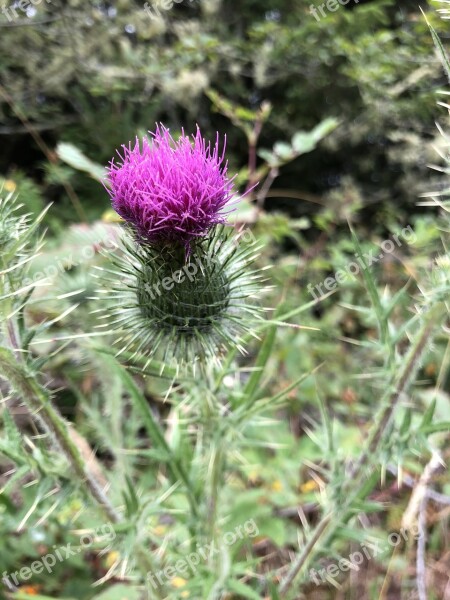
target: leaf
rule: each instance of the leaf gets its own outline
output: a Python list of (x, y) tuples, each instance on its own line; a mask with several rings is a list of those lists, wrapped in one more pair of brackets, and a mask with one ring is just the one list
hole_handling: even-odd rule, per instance
[(265, 161), (270, 165), (274, 164), (276, 162), (275, 159), (276, 158), (271, 150), (266, 149), (262, 148), (262, 149), (258, 150), (258, 155)]
[(419, 429), (421, 429), (425, 428), (431, 424), (432, 422), (436, 407), (437, 401), (435, 397), (427, 408), (423, 416)]
[(11, 415), (10, 411), (7, 408), (3, 413), (3, 418), (5, 433), (8, 440), (13, 446), (20, 447), (22, 446), (22, 438), (20, 433)]
[(270, 593), (270, 596), (271, 600), (281, 600), (281, 598), (275, 585), (273, 582), (269, 581), (268, 584), (268, 589)]
[(294, 153), (292, 148), (290, 144), (283, 142), (276, 142), (274, 145), (274, 150), (275, 154), (279, 156), (282, 160), (288, 160), (292, 158)]
[(257, 116), (256, 112), (253, 111), (244, 107), (239, 106), (235, 106), (235, 113), (237, 117), (243, 120), (247, 121), (252, 122), (256, 120)]
[(75, 169), (81, 171), (88, 173), (92, 178), (103, 183), (106, 173), (105, 168), (89, 159), (75, 146), (73, 144), (61, 142), (57, 145), (56, 152), (59, 158)]
[(92, 600), (140, 600), (141, 596), (138, 589), (127, 585), (121, 584), (117, 584), (105, 590), (101, 593), (93, 597)]
[(333, 118), (328, 118), (318, 124), (311, 132), (300, 131), (295, 134), (292, 139), (292, 144), (294, 149), (297, 154), (302, 154), (310, 152), (316, 148), (317, 143), (334, 130), (338, 126), (338, 121)]
[(424, 12), (421, 7), (422, 13), (428, 26), (430, 30), (433, 41), (437, 51), (445, 72), (450, 83), (450, 61), (445, 49), (443, 46), (437, 33), (428, 20)]
[(137, 514), (140, 506), (139, 500), (137, 496), (133, 482), (128, 474), (126, 477), (126, 487), (127, 489), (123, 491), (123, 495), (127, 510), (127, 514), (130, 516)]
[(312, 133), (300, 131), (295, 134), (292, 139), (292, 145), (294, 149), (297, 154), (302, 154), (307, 153), (313, 150), (316, 146), (316, 141)]
[(228, 588), (233, 592), (237, 594), (243, 598), (247, 598), (251, 600), (261, 600), (260, 594), (256, 592), (249, 586), (236, 579), (230, 579), (227, 583)]
[(23, 234), (19, 236), (18, 240), (8, 249), (8, 255), (13, 256), (21, 251), (21, 249), (26, 247), (26, 244), (29, 244), (35, 235), (37, 230), (51, 206), (51, 203), (45, 208), (43, 209), (30, 226), (28, 226), (26, 230)]
[[(389, 340), (389, 333), (386, 315), (382, 305), (374, 277), (366, 261), (359, 241), (352, 227), (350, 226), (351, 235), (354, 243), (355, 249), (359, 259), (363, 263), (362, 274), (369, 295), (377, 318), (380, 336), (382, 342), (388, 344)], [(389, 346), (392, 351), (392, 345), (389, 345)]]
[(400, 427), (399, 434), (400, 438), (403, 438), (403, 436), (407, 436), (409, 434), (411, 423), (412, 416), (412, 412), (410, 408), (407, 408), (405, 411), (403, 421)]
[(450, 431), (450, 422), (446, 421), (448, 422), (442, 422), (428, 425), (422, 428), (420, 428), (421, 433), (428, 434), (430, 434), (440, 432), (444, 432)]
[(229, 118), (234, 125), (244, 131), (248, 139), (251, 137), (252, 130), (249, 124), (255, 121), (258, 117), (257, 113), (239, 105), (235, 104), (226, 98), (222, 96), (216, 91), (212, 89), (208, 89), (205, 93), (212, 103), (215, 109)]
[(275, 544), (281, 548), (286, 544), (287, 540), (287, 531), (285, 522), (279, 518), (271, 517), (264, 521), (259, 523), (259, 530), (258, 535), (262, 537), (267, 537), (271, 539)]
[(246, 398), (246, 402), (249, 403), (253, 400), (259, 384), (264, 372), (264, 369), (271, 355), (276, 335), (276, 325), (272, 325), (266, 335), (262, 344), (255, 362), (255, 369), (252, 373), (247, 382), (244, 389), (244, 395)]
[(155, 446), (166, 455), (168, 469), (172, 483), (176, 483), (181, 480), (184, 484), (193, 510), (196, 511), (197, 507), (197, 500), (190, 481), (180, 458), (173, 453), (166, 440), (163, 431), (154, 416), (146, 398), (139, 389), (133, 379), (115, 357), (104, 355), (104, 360), (110, 364), (111, 369), (116, 370), (129, 394), (132, 401), (140, 413), (149, 436)]
[(322, 139), (328, 135), (338, 126), (339, 122), (335, 118), (331, 117), (324, 120), (312, 130), (312, 134), (317, 143)]

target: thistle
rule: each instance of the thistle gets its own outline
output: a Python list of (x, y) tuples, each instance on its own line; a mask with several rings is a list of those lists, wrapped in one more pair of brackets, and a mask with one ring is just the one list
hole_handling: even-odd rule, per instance
[(257, 245), (253, 236), (250, 241), (242, 242), (249, 235), (236, 234), (235, 230), (225, 223), (233, 202), (233, 179), (227, 178), (227, 164), (224, 160), (225, 143), (220, 153), (218, 136), (213, 148), (202, 138), (199, 128), (191, 140), (184, 134), (175, 142), (166, 128), (158, 127), (152, 135), (152, 144), (146, 139), (124, 149), (120, 165), (111, 161), (108, 174), (109, 190), (113, 207), (127, 224), (121, 251), (113, 260), (116, 269), (102, 270), (108, 277), (112, 307), (102, 315), (112, 327), (122, 330), (118, 340), (122, 345), (120, 352), (130, 351), (153, 357), (160, 349), (164, 363), (202, 361), (219, 357), (224, 348), (234, 345), (243, 353), (242, 336), (252, 332), (255, 319), (261, 319), (261, 309), (251, 300), (259, 294), (261, 274), (250, 267), (257, 255)]

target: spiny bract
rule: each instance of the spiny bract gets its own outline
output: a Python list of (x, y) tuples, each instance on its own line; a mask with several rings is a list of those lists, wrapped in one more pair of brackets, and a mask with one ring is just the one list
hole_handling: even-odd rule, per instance
[(136, 245), (132, 238), (124, 238), (122, 252), (113, 259), (115, 269), (102, 269), (110, 302), (109, 308), (103, 311), (104, 326), (120, 330), (116, 341), (122, 347), (117, 353), (130, 352), (152, 358), (157, 353), (164, 363), (171, 364), (175, 360), (177, 364), (201, 362), (218, 359), (225, 347), (236, 347), (243, 354), (242, 338), (247, 333), (253, 334), (256, 322), (261, 319), (262, 308), (255, 302), (261, 291), (261, 271), (250, 267), (257, 256), (258, 250), (255, 240), (240, 243), (232, 228), (219, 226), (196, 243), (191, 254), (186, 258), (172, 248), (167, 248), (163, 255), (151, 246)]

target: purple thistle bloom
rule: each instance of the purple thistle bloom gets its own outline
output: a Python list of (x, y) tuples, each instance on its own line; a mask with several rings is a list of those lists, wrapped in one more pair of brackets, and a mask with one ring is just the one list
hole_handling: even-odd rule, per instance
[(145, 137), (141, 142), (137, 139), (134, 148), (123, 146), (123, 157), (118, 151), (121, 161), (118, 165), (112, 160), (108, 169), (109, 192), (114, 210), (132, 226), (140, 239), (151, 244), (181, 243), (188, 247), (195, 238), (205, 235), (215, 225), (225, 221), (224, 208), (232, 198), (233, 180), (227, 177), (227, 164), (224, 160), (226, 140), (219, 156), (219, 135), (213, 148), (203, 140), (199, 127), (192, 140), (183, 134), (176, 142), (164, 126), (157, 126), (151, 145)]

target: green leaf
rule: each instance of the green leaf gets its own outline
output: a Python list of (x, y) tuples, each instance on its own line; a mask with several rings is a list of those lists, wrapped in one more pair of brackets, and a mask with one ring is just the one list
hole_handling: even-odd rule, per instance
[(385, 314), (386, 318), (389, 318), (394, 309), (398, 306), (403, 298), (406, 297), (406, 293), (411, 284), (412, 280), (410, 279), (402, 288), (395, 293), (385, 310)]
[(140, 600), (141, 596), (138, 589), (127, 585), (121, 584), (117, 584), (107, 589), (101, 593), (92, 597), (92, 600)]
[(333, 430), (333, 424), (330, 418), (330, 415), (324, 400), (323, 399), (321, 394), (317, 391), (316, 393), (321, 413), (327, 441), (328, 445), (327, 452), (333, 452), (334, 447)]
[(258, 155), (265, 161), (270, 165), (272, 165), (275, 161), (276, 163), (276, 158), (271, 150), (266, 149), (262, 148), (262, 149), (258, 150)]
[(297, 154), (302, 154), (310, 152), (315, 149), (316, 145), (316, 140), (313, 134), (311, 133), (300, 131), (293, 135), (292, 141), (292, 145), (294, 149)]
[(271, 600), (281, 600), (281, 596), (280, 596), (278, 591), (274, 583), (270, 581), (268, 583), (268, 588), (270, 595)]
[(318, 142), (324, 138), (336, 128), (338, 124), (337, 120), (333, 118), (327, 118), (319, 124), (310, 132), (300, 131), (295, 134), (292, 139), (292, 144), (294, 149), (297, 154), (302, 154), (310, 152), (316, 148)]
[(258, 527), (260, 536), (270, 538), (275, 544), (281, 548), (286, 544), (287, 540), (287, 529), (285, 523), (281, 518), (271, 517), (261, 522), (260, 521)]
[(350, 226), (351, 234), (359, 260), (363, 262), (362, 275), (369, 295), (377, 318), (380, 336), (382, 342), (387, 344), (393, 352), (392, 344), (388, 344), (389, 340), (389, 334), (386, 315), (383, 308), (374, 277), (366, 261), (359, 241), (352, 227)]
[(407, 434), (408, 434), (410, 429), (412, 416), (412, 412), (410, 408), (406, 408), (402, 424), (399, 431), (400, 438), (401, 438)]
[(126, 490), (124, 490), (123, 495), (125, 502), (127, 510), (127, 515), (132, 516), (138, 512), (140, 504), (135, 489), (133, 482), (128, 474), (126, 477)]
[(253, 400), (264, 371), (264, 369), (271, 355), (276, 335), (276, 325), (272, 325), (266, 334), (255, 362), (255, 368), (248, 380), (244, 388), (244, 394), (246, 398), (246, 402), (250, 403)]
[(235, 109), (235, 113), (238, 118), (247, 121), (251, 122), (255, 121), (257, 117), (257, 113), (247, 108), (240, 106), (236, 106)]
[(312, 130), (312, 134), (317, 143), (319, 141), (328, 135), (337, 127), (339, 123), (336, 119), (331, 117), (324, 120)]
[(434, 398), (426, 410), (423, 416), (419, 429), (421, 429), (425, 428), (431, 424), (432, 422), (436, 407), (437, 402), (437, 398)]
[(29, 244), (35, 235), (37, 230), (51, 206), (50, 203), (36, 218), (32, 223), (26, 230), (10, 248), (8, 248), (8, 255), (13, 256), (19, 252), (23, 248), (28, 244)]
[(145, 396), (140, 391), (133, 379), (115, 357), (104, 355), (104, 360), (110, 363), (110, 368), (116, 370), (130, 396), (131, 400), (139, 411), (148, 434), (154, 445), (167, 456), (167, 463), (168, 469), (172, 483), (176, 483), (181, 480), (186, 487), (187, 493), (189, 497), (192, 509), (196, 512), (197, 508), (197, 500), (192, 487), (188, 476), (180, 459), (171, 450), (165, 438), (164, 433), (153, 415), (152, 411)]
[(230, 579), (227, 583), (227, 587), (233, 592), (237, 594), (243, 598), (247, 598), (251, 600), (261, 600), (260, 594), (255, 591), (249, 586), (236, 579)]
[(437, 33), (430, 23), (429, 23), (425, 14), (421, 8), (422, 13), (429, 28), (431, 33), (432, 38), (445, 72), (447, 76), (448, 81), (450, 82), (450, 61), (445, 49), (443, 46)]
[(288, 160), (292, 158), (294, 153), (292, 148), (289, 143), (281, 142), (276, 142), (273, 147), (275, 154), (279, 156), (282, 160)]
[(106, 173), (105, 168), (89, 159), (75, 146), (73, 144), (61, 142), (57, 145), (56, 152), (60, 159), (65, 162), (73, 168), (87, 173), (94, 179), (101, 182), (104, 180)]
[(6, 436), (9, 442), (17, 447), (22, 447), (22, 439), (21, 435), (11, 414), (9, 410), (5, 409), (3, 413), (3, 419), (5, 431)]
[(420, 428), (421, 433), (428, 434), (436, 433), (446, 431), (444, 432), (450, 431), (450, 422), (446, 421), (448, 422), (442, 422), (429, 425), (422, 428)]

